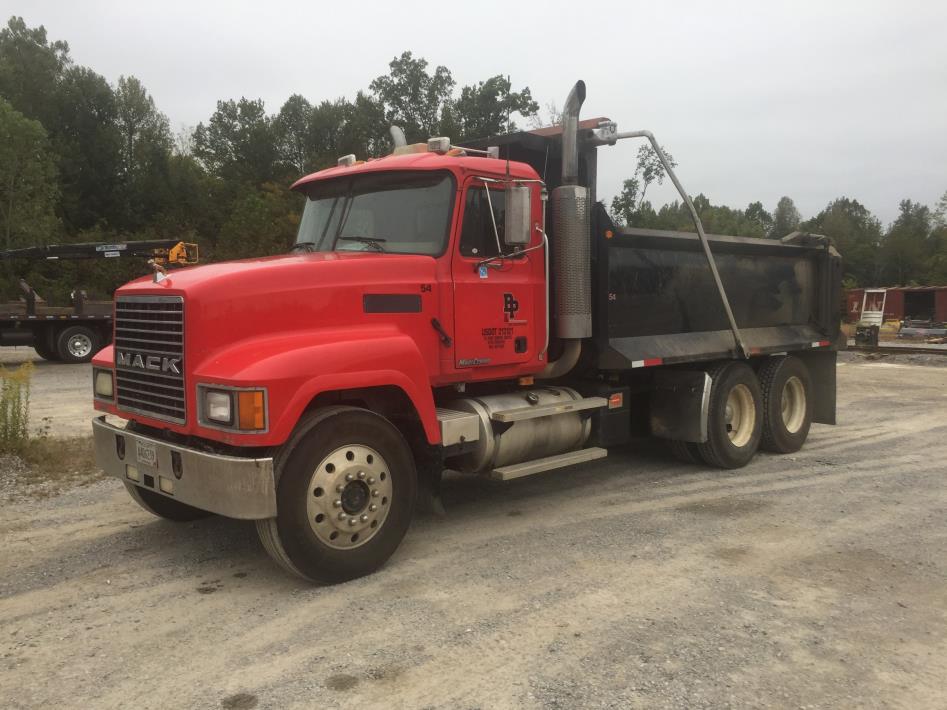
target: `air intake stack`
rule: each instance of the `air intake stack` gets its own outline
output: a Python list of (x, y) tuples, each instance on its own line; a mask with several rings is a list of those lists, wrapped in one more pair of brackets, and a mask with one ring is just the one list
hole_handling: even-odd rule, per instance
[(562, 184), (553, 190), (550, 197), (554, 232), (553, 237), (554, 273), (556, 292), (557, 336), (569, 340), (588, 338), (592, 336), (590, 253), (590, 205), (588, 188), (579, 185), (578, 134), (579, 112), (586, 95), (585, 83), (579, 80), (567, 97), (562, 116)]

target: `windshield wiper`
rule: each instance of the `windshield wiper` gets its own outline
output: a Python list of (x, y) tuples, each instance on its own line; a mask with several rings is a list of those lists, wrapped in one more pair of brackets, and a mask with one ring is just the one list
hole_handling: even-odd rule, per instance
[(304, 247), (307, 251), (311, 252), (315, 251), (315, 242), (309, 241), (304, 241), (300, 242), (297, 242), (292, 246), (291, 251), (294, 251), (299, 248)]
[(354, 241), (368, 245), (380, 252), (384, 252), (385, 250), (382, 244), (386, 242), (387, 240), (383, 238), (374, 237), (352, 236), (340, 236), (337, 240)]

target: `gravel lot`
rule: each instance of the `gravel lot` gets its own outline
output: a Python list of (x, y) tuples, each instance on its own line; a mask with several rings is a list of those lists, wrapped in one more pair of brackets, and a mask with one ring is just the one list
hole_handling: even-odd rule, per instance
[[(446, 518), (418, 519), (389, 565), (371, 577), (334, 587), (313, 588), (281, 574), (266, 558), (249, 524), (218, 518), (180, 526), (151, 518), (135, 506), (118, 483), (105, 480), (46, 500), (16, 499), (0, 508), (0, 696), (5, 707), (410, 708), (784, 708), (947, 708), (947, 368), (845, 356), (839, 368), (841, 426), (814, 426), (805, 450), (793, 456), (760, 455), (745, 470), (723, 472), (675, 463), (655, 445), (637, 445), (599, 462), (504, 484), (457, 477), (445, 481)], [(45, 365), (36, 370), (34, 413), (48, 410), (56, 423), (88, 431), (88, 368)]]

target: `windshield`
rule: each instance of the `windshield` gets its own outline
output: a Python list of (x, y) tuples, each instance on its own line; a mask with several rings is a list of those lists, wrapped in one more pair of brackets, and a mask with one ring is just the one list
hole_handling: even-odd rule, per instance
[(454, 188), (450, 173), (400, 173), (371, 174), (313, 184), (305, 188), (307, 197), (296, 240), (297, 247), (305, 245), (313, 251), (369, 251), (434, 255), (442, 254), (446, 245)]

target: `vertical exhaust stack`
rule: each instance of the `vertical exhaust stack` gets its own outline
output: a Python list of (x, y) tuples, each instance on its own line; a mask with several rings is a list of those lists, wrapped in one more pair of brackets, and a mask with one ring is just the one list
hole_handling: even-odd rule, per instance
[(567, 97), (562, 116), (562, 184), (553, 190), (550, 196), (554, 232), (553, 247), (556, 294), (557, 336), (562, 339), (575, 340), (592, 337), (592, 328), (590, 246), (590, 210), (588, 188), (578, 185), (579, 169), (578, 138), (579, 113), (586, 96), (585, 83), (580, 80), (574, 86)]

